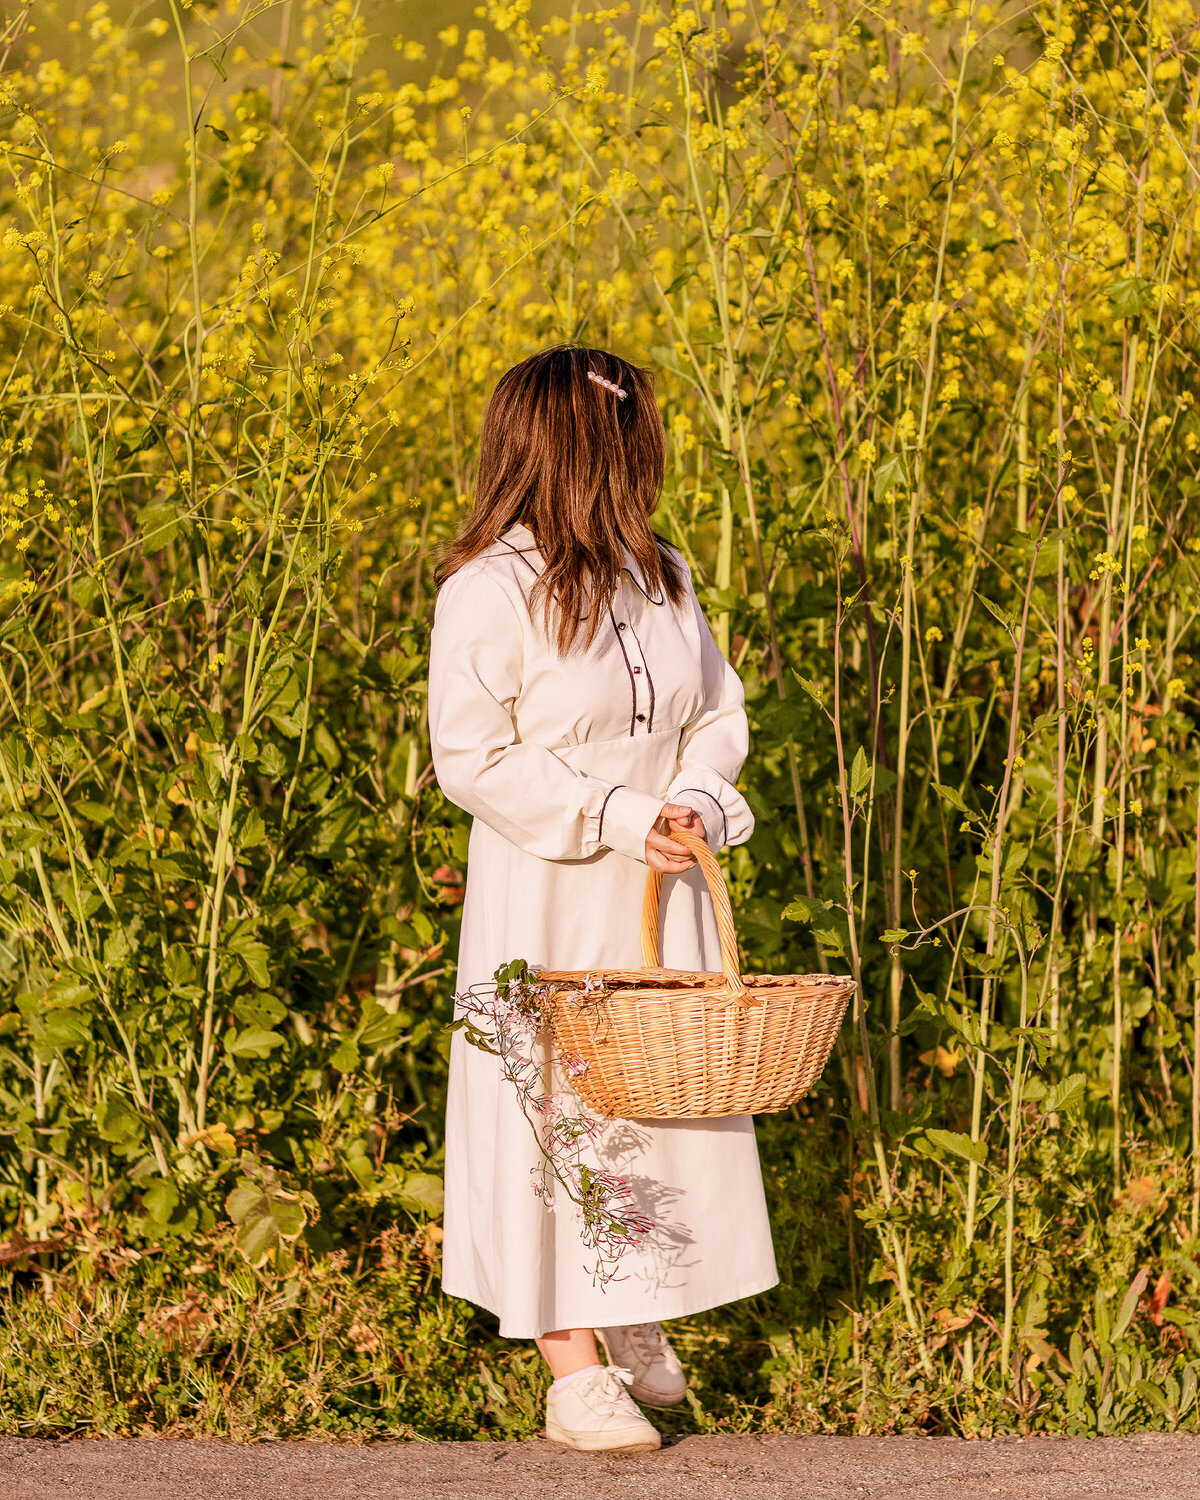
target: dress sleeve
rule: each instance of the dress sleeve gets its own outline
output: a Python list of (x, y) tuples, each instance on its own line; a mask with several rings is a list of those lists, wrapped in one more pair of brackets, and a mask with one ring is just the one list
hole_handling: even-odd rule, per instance
[(754, 816), (735, 784), (748, 751), (748, 726), (744, 703), (744, 689), (735, 671), (720, 653), (693, 589), (688, 587), (699, 630), (704, 698), (700, 712), (682, 729), (678, 770), (668, 789), (668, 801), (690, 806), (703, 818), (708, 842), (712, 849), (747, 842), (754, 830)]
[(645, 840), (661, 810), (663, 799), (575, 771), (546, 747), (519, 741), (513, 710), (523, 682), (524, 632), (515, 604), (496, 580), (471, 567), (452, 576), (439, 591), (431, 640), (429, 683), (429, 728), (434, 769), (442, 791), (453, 802), (526, 852), (549, 860), (582, 859), (608, 848), (645, 863)]

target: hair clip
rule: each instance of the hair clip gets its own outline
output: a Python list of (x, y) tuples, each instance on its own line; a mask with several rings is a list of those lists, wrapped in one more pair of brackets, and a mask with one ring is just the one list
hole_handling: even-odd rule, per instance
[(627, 393), (623, 387), (588, 369), (587, 374), (588, 379), (597, 383), (614, 393), (623, 401), (626, 397)]

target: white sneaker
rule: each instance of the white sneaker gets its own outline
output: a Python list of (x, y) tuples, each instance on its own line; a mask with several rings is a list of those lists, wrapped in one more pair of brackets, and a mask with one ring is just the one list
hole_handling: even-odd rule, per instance
[(660, 1449), (660, 1434), (637, 1408), (626, 1389), (633, 1379), (630, 1370), (610, 1366), (572, 1380), (563, 1387), (551, 1387), (547, 1396), (546, 1434), (549, 1439), (580, 1451), (646, 1451)]
[(629, 1368), (633, 1374), (631, 1392), (635, 1400), (658, 1407), (673, 1407), (684, 1400), (688, 1383), (679, 1361), (660, 1323), (645, 1323), (631, 1326), (596, 1329), (610, 1364)]

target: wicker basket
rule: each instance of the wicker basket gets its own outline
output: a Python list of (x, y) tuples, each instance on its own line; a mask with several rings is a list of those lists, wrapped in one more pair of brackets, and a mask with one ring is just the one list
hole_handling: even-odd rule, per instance
[(855, 983), (848, 978), (829, 975), (741, 976), (736, 935), (727, 890), (717, 861), (704, 841), (674, 829), (671, 836), (687, 846), (699, 862), (713, 900), (720, 940), (723, 973), (697, 973), (659, 968), (658, 929), (661, 876), (652, 871), (647, 880), (642, 929), (643, 969), (543, 973), (540, 977), (554, 988), (550, 998), (551, 1033), (558, 1053), (580, 1057), (588, 1067), (571, 1082), (584, 1101), (603, 1116), (626, 1118), (684, 1118), (779, 1111), (810, 1090), (826, 1064)]

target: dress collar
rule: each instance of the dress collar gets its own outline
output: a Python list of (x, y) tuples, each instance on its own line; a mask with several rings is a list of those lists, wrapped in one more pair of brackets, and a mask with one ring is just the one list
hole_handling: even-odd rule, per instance
[(526, 553), (537, 553), (537, 546), (531, 530), (523, 523), (518, 522), (509, 527), (500, 537), (499, 541), (509, 549)]
[[(509, 550), (524, 557), (532, 568), (538, 573), (542, 571), (543, 562), (532, 532), (524, 523), (518, 522), (507, 529), (498, 540)], [(663, 605), (666, 601), (665, 594), (660, 590), (657, 598), (649, 592), (642, 570), (630, 551), (622, 543), (623, 570), (646, 599), (654, 605)]]

